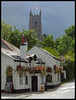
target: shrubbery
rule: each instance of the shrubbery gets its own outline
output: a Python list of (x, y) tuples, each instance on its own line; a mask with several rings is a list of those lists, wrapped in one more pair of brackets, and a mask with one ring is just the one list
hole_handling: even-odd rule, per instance
[(75, 54), (70, 52), (66, 54), (65, 57), (65, 63), (63, 67), (64, 67), (64, 71), (65, 69), (66, 71), (67, 80), (69, 80), (75, 77)]

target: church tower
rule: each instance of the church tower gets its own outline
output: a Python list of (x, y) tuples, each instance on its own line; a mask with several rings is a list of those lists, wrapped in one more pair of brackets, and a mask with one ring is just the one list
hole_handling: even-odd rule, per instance
[(31, 9), (30, 11), (29, 18), (29, 29), (31, 29), (35, 30), (36, 34), (37, 32), (37, 37), (41, 42), (42, 40), (42, 29), (41, 16), (41, 9), (39, 15), (37, 14), (38, 15), (34, 14), (33, 16)]

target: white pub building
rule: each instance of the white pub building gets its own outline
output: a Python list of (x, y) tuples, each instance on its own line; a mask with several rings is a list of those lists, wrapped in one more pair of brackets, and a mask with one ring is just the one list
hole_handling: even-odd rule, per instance
[(61, 84), (61, 73), (63, 72), (63, 68), (64, 67), (60, 66), (60, 60), (51, 54), (44, 50), (40, 48), (35, 46), (31, 49), (28, 52), (28, 48), (27, 41), (24, 40), (24, 38), (22, 38), (22, 43), (20, 45), (20, 49), (19, 49), (13, 45), (6, 41), (2, 39), (1, 40), (1, 91), (8, 92), (18, 92), (35, 91), (44, 91), (47, 87), (47, 89), (56, 87), (57, 86)]

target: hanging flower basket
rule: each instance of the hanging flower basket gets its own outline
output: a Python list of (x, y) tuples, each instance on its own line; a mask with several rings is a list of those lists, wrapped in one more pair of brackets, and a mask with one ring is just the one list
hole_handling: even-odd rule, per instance
[(60, 73), (64, 72), (62, 71), (64, 70), (60, 69)]
[(52, 68), (51, 67), (47, 67), (46, 70), (48, 72), (52, 72)]
[(59, 73), (59, 69), (57, 69), (56, 68), (55, 73)]
[(60, 69), (58, 68), (56, 68), (55, 71), (55, 73), (60, 73)]
[(9, 76), (7, 77), (12, 76), (12, 70), (13, 70), (11, 66), (7, 66), (6, 71), (6, 75)]
[(42, 75), (46, 75), (47, 74), (46, 70), (42, 69), (41, 72)]
[(18, 65), (17, 64), (16, 70), (18, 71), (19, 75), (22, 74), (25, 76), (26, 75), (26, 71), (30, 71), (30, 68), (25, 68), (24, 66)]
[(23, 74), (23, 70), (21, 65), (17, 65), (16, 70), (18, 71), (19, 75), (22, 75)]
[(17, 65), (17, 69), (16, 67), (17, 71), (19, 70), (22, 70), (22, 66), (21, 65)]
[(24, 70), (23, 75), (26, 76), (26, 71), (25, 72)]
[(60, 73), (60, 67), (59, 67), (56, 65), (54, 65), (54, 72), (56, 73)]
[(18, 70), (19, 75), (22, 75), (23, 73), (23, 71), (22, 70)]

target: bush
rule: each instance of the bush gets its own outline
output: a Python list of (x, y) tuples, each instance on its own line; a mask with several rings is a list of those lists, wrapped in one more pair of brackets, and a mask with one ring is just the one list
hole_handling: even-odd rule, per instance
[(70, 59), (65, 59), (64, 70), (66, 70), (66, 74), (67, 80), (69, 80), (73, 78), (74, 78), (75, 74), (75, 61), (74, 61)]

